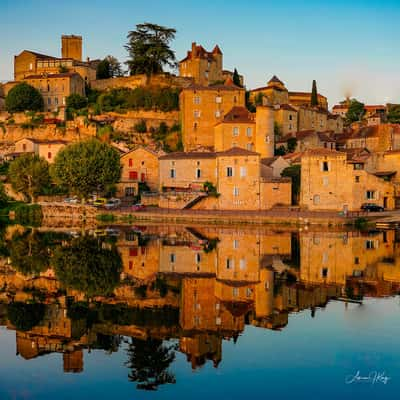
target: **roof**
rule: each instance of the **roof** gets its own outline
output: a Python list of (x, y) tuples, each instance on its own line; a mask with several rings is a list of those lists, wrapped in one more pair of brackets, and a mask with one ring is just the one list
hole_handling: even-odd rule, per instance
[(235, 106), (223, 117), (223, 122), (247, 123), (254, 123), (254, 116), (244, 107), (239, 106)]
[(24, 78), (24, 80), (31, 79), (48, 79), (63, 78), (67, 78), (75, 76), (80, 77), (80, 76), (78, 73), (74, 72), (66, 72), (66, 73), (46, 74), (42, 74), (30, 75)]
[(259, 156), (259, 153), (258, 153), (237, 147), (234, 147), (228, 150), (219, 152), (203, 151), (181, 152), (177, 152), (169, 153), (165, 155), (159, 157), (159, 160), (165, 160), (188, 159), (213, 159), (218, 157), (241, 156)]
[(274, 76), (268, 81), (268, 86), (271, 83), (277, 83), (283, 86), (284, 86), (284, 84), (276, 75), (272, 75)]
[(281, 109), (289, 111), (297, 112), (297, 109), (296, 109), (289, 104), (281, 104), (279, 109)]
[(197, 151), (194, 151), (190, 152), (177, 152), (169, 153), (165, 155), (159, 157), (159, 160), (166, 160), (185, 159), (212, 159), (216, 158), (216, 153), (214, 152), (209, 152), (203, 151), (205, 152)]
[(260, 161), (263, 165), (267, 166), (271, 166), (273, 163), (279, 159), (281, 159), (287, 162), (289, 162), (283, 158), (285, 157), (279, 156), (273, 156), (275, 157), (263, 158)]
[(224, 84), (220, 84), (209, 86), (202, 85), (196, 84), (192, 84), (187, 87), (182, 89), (183, 91), (194, 90), (192, 91), (200, 90), (223, 91), (241, 90), (244, 91), (244, 89), (235, 85), (233, 83), (228, 85)]
[(23, 140), (28, 140), (34, 143), (39, 144), (64, 144), (66, 145), (70, 143), (70, 142), (63, 140), (43, 140), (27, 137), (23, 138), (22, 138), (16, 141), (15, 143), (17, 143)]
[[(165, 154), (165, 152), (161, 152), (159, 153), (153, 150), (143, 146), (138, 146), (138, 147), (122, 154), (121, 157), (122, 158), (140, 149), (145, 151), (157, 157), (166, 155)], [(122, 151), (121, 149), (117, 148), (118, 150)]]
[(364, 109), (368, 111), (371, 110), (381, 109), (385, 110), (387, 108), (383, 105), (364, 105)]
[(325, 142), (334, 142), (335, 140), (327, 135), (327, 133), (323, 132), (317, 132), (317, 136), (318, 135), (320, 141)]
[(346, 156), (346, 153), (341, 152), (334, 150), (323, 148), (315, 148), (313, 149), (309, 149), (304, 152), (303, 156), (329, 156), (333, 157)]
[(259, 153), (251, 151), (238, 147), (234, 147), (230, 149), (225, 151), (219, 152), (216, 153), (217, 156), (259, 156)]
[[(289, 91), (289, 97), (292, 96), (306, 96), (311, 98), (311, 92), (301, 92), (295, 91), (297, 92)], [(318, 93), (317, 96), (320, 99), (327, 99), (326, 96), (323, 95)]]
[(31, 53), (32, 54), (39, 58), (56, 59), (58, 58), (56, 57), (47, 55), (39, 53), (34, 51), (28, 50), (24, 50), (18, 55), (20, 55), (25, 52)]
[(379, 177), (382, 176), (391, 176), (396, 174), (398, 172), (396, 171), (377, 171), (373, 173), (372, 174)]
[[(208, 59), (212, 60), (216, 54), (221, 55), (222, 55), (222, 52), (218, 45), (215, 46), (211, 52), (206, 51), (203, 46), (199, 45), (198, 46), (195, 42), (193, 43), (192, 44), (192, 50), (187, 51), (187, 54), (185, 58), (180, 61), (181, 62), (187, 61), (188, 59), (199, 58)], [(193, 50), (195, 50), (195, 55), (193, 54)]]

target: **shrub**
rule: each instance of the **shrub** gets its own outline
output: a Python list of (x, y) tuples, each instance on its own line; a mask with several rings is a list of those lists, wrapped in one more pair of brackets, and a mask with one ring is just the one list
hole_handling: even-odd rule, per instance
[(79, 110), (86, 107), (88, 103), (86, 98), (80, 95), (75, 93), (70, 95), (66, 98), (66, 104), (67, 108), (75, 110)]
[(146, 133), (147, 131), (146, 121), (145, 120), (141, 120), (141, 121), (135, 124), (134, 126), (134, 130), (139, 133)]

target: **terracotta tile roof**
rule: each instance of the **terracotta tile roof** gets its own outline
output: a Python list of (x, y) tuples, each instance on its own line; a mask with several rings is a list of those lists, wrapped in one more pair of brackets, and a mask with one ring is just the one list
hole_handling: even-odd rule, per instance
[(317, 134), (320, 141), (325, 142), (334, 142), (335, 140), (333, 138), (329, 137), (329, 135), (325, 132), (318, 132)]
[(254, 123), (254, 115), (249, 112), (245, 107), (235, 106), (224, 116), (223, 121), (229, 123), (233, 122), (242, 123)]
[(268, 85), (272, 83), (277, 83), (282, 85), (283, 87), (284, 85), (284, 84), (276, 75), (272, 75), (274, 76), (268, 81)]
[(274, 90), (284, 92), (282, 91), (287, 91), (287, 89), (278, 87), (279, 86), (264, 86), (266, 87), (261, 87), (250, 90), (250, 92), (257, 92), (269, 90)]
[[(311, 92), (295, 92), (289, 91), (289, 97), (292, 96), (309, 96), (311, 101)], [(326, 96), (322, 95), (318, 93), (318, 95), (317, 93), (318, 99), (327, 99)]]
[(24, 78), (25, 80), (30, 79), (48, 79), (63, 78), (67, 78), (75, 76), (80, 76), (78, 73), (74, 72), (69, 72), (65, 73), (47, 74), (42, 74), (30, 75)]
[(217, 156), (259, 156), (259, 153), (251, 151), (238, 147), (234, 147), (230, 149), (225, 151), (219, 152), (216, 153)]
[(216, 153), (214, 152), (209, 152), (193, 151), (191, 152), (177, 152), (169, 153), (165, 155), (159, 157), (159, 160), (166, 160), (185, 159), (212, 159), (216, 158)]
[(28, 140), (34, 143), (39, 144), (62, 144), (66, 145), (70, 143), (69, 141), (63, 140), (43, 140), (32, 138), (27, 137), (18, 140), (14, 143), (16, 143), (23, 140)]
[(365, 105), (364, 108), (366, 111), (370, 111), (379, 109), (382, 110), (386, 110), (386, 107), (383, 105)]
[(214, 49), (212, 51), (213, 54), (217, 54), (222, 55), (222, 52), (218, 45), (215, 45)]
[(282, 156), (275, 156), (273, 157), (265, 158), (261, 158), (260, 162), (264, 165), (269, 166), (275, 161)]
[(184, 91), (208, 90), (213, 91), (228, 91), (237, 90), (244, 91), (244, 89), (237, 86), (233, 84), (230, 85), (220, 84), (209, 86), (202, 85), (196, 84), (192, 84), (187, 87), (182, 89)]
[(341, 152), (334, 150), (323, 148), (316, 148), (312, 149), (309, 149), (304, 152), (303, 156), (338, 156), (336, 157), (342, 156), (346, 156), (346, 153)]
[(297, 109), (296, 109), (289, 104), (281, 104), (279, 109), (277, 110), (282, 109), (288, 111), (298, 112), (297, 111)]
[(339, 105), (334, 105), (333, 108), (333, 110), (347, 110), (348, 108), (348, 106), (347, 105), (337, 104)]
[(193, 54), (193, 46), (191, 50), (187, 51), (187, 54), (185, 58), (180, 61), (180, 63), (189, 60), (187, 59), (192, 59), (199, 58), (206, 59), (211, 61), (214, 59), (214, 55), (219, 54), (217, 55), (222, 55), (222, 51), (220, 49), (218, 45), (217, 44), (211, 52), (209, 52), (203, 48), (205, 47), (198, 45), (194, 43), (194, 49), (196, 54)]

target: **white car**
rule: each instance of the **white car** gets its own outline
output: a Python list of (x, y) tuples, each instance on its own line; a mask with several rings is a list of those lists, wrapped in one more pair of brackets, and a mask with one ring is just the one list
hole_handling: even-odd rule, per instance
[(76, 197), (71, 197), (69, 198), (65, 198), (64, 201), (65, 203), (72, 204), (77, 204), (79, 203), (79, 199)]
[(107, 203), (103, 206), (107, 209), (111, 209), (119, 207), (121, 203), (121, 200), (116, 198), (112, 198), (107, 201)]

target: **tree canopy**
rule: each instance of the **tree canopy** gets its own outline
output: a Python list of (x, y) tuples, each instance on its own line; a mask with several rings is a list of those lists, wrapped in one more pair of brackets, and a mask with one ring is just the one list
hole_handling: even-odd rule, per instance
[(351, 124), (352, 122), (361, 121), (365, 113), (364, 104), (355, 99), (351, 99), (348, 106), (348, 110), (346, 114), (346, 123)]
[(6, 108), (8, 112), (20, 112), (28, 110), (29, 111), (43, 111), (44, 105), (43, 98), (39, 91), (32, 86), (26, 83), (27, 82), (22, 82), (13, 87), (8, 93), (6, 97), (5, 102)]
[(40, 323), (44, 317), (45, 309), (45, 305), (41, 303), (31, 303), (17, 302), (13, 302), (8, 304), (7, 309), (7, 314), (11, 324), (15, 326), (17, 330), (28, 331)]
[(129, 58), (126, 63), (129, 69), (130, 75), (141, 74), (151, 75), (163, 72), (164, 67), (168, 66), (172, 68), (176, 68), (176, 60), (174, 51), (170, 47), (170, 42), (175, 38), (176, 30), (155, 24), (150, 23), (136, 24), (136, 30), (130, 31), (127, 36), (128, 42), (125, 47), (129, 54)]
[(107, 144), (94, 139), (88, 141), (80, 142), (70, 145), (61, 150), (57, 155), (51, 171), (53, 177), (56, 182), (68, 188), (71, 193), (86, 199), (92, 192), (108, 190), (113, 185), (119, 181), (121, 171), (120, 158), (118, 151)]
[(14, 190), (23, 193), (30, 201), (34, 202), (37, 195), (41, 192), (42, 188), (47, 186), (50, 184), (49, 165), (45, 159), (39, 157), (38, 155), (24, 154), (10, 163), (8, 174), (8, 177)]
[(121, 76), (123, 75), (121, 64), (116, 58), (110, 55), (106, 57), (98, 64), (96, 74), (96, 78), (99, 79), (106, 79)]
[(235, 85), (239, 87), (243, 87), (242, 86), (239, 74), (236, 68), (235, 67), (232, 80)]
[(389, 108), (387, 116), (387, 121), (390, 123), (399, 124), (400, 122), (400, 105), (398, 104), (394, 105), (390, 105)]
[(318, 96), (316, 80), (313, 80), (312, 85), (311, 102), (311, 106), (315, 107), (319, 105)]
[(119, 282), (122, 269), (122, 262), (119, 254), (115, 247), (108, 248), (102, 245), (102, 242), (92, 237), (85, 236), (72, 240), (70, 246), (59, 246), (55, 251), (53, 259), (53, 263), (57, 277), (63, 285), (67, 288), (78, 290), (83, 292), (89, 297), (100, 295), (111, 295)]
[(66, 106), (71, 109), (76, 110), (78, 110), (86, 107), (88, 103), (87, 99), (84, 97), (76, 93), (69, 95), (66, 99)]

